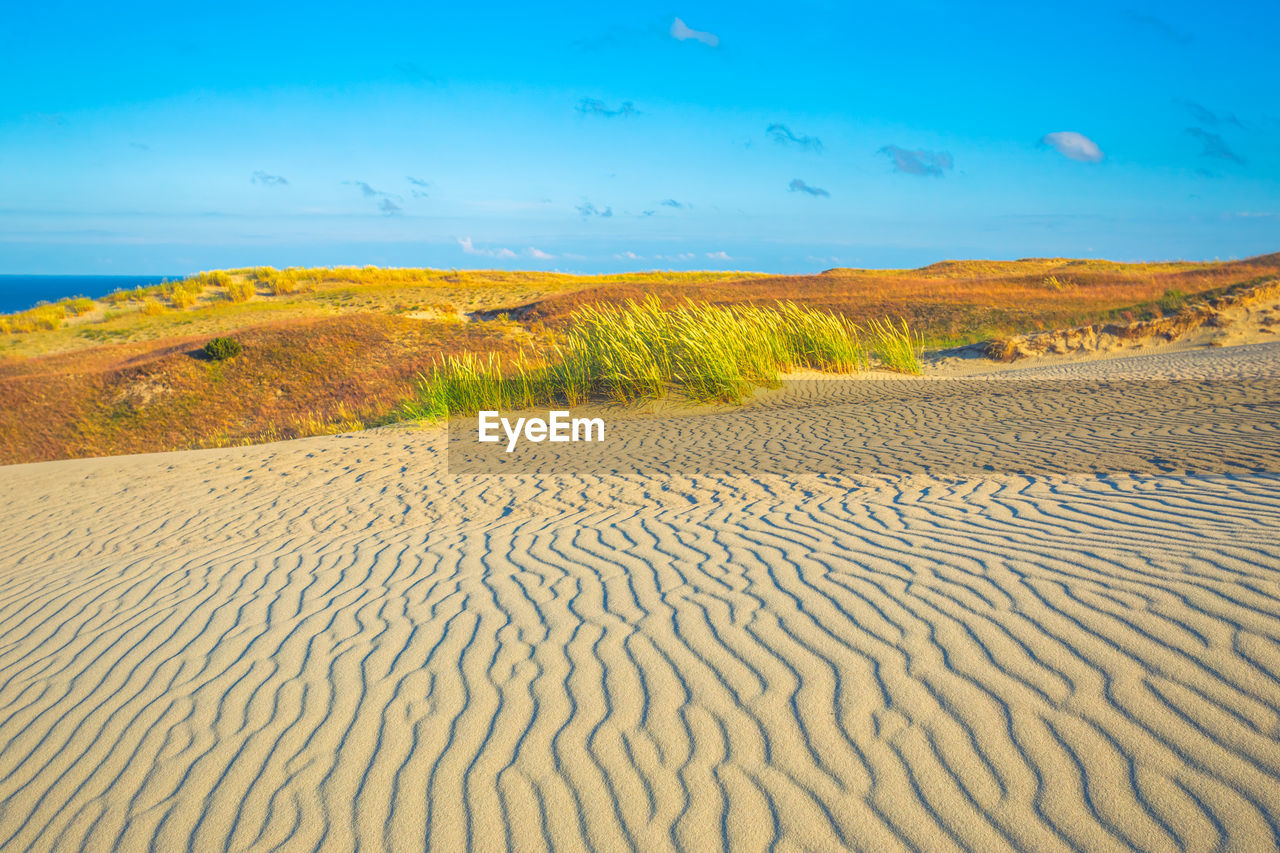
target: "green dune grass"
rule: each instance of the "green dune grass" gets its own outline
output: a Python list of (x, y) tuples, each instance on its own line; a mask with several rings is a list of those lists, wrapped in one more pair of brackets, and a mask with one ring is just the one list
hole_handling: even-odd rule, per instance
[(404, 415), (418, 419), (432, 419), (487, 410), (515, 410), (550, 404), (574, 405), (590, 400), (630, 401), (660, 398), (673, 393), (695, 402), (738, 402), (758, 387), (776, 387), (784, 373), (805, 368), (842, 374), (868, 369), (873, 357), (889, 369), (918, 375), (920, 342), (905, 326), (882, 321), (861, 327), (844, 317), (783, 302), (771, 307), (749, 305), (720, 307), (692, 302), (666, 310), (653, 298), (618, 306), (593, 304), (577, 311), (561, 341), (534, 358), (522, 353), (507, 361), (470, 354), (443, 358), (420, 383), (417, 396), (404, 405)]

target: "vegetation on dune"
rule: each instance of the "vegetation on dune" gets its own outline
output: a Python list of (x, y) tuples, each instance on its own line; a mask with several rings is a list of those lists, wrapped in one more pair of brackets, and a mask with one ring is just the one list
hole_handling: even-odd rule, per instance
[(803, 368), (844, 373), (867, 369), (872, 353), (888, 368), (919, 374), (919, 340), (903, 325), (879, 321), (863, 329), (842, 317), (784, 302), (771, 307), (749, 306), (717, 307), (691, 302), (667, 311), (653, 298), (618, 306), (588, 306), (577, 313), (563, 339), (531, 360), (523, 352), (509, 363), (472, 353), (444, 358), (421, 380), (416, 398), (402, 408), (406, 417), (431, 419), (489, 409), (519, 409), (551, 404), (575, 405), (593, 399), (627, 402), (675, 393), (697, 402), (739, 402), (756, 387), (776, 387), (784, 373)]
[(225, 288), (225, 292), (228, 299), (233, 302), (245, 302), (252, 298), (256, 293), (256, 287), (254, 281), (243, 279), (235, 279), (228, 283)]
[(1167, 294), (1181, 294), (1189, 302), (1263, 276), (1280, 275), (1280, 254), (1239, 261), (1124, 264), (1099, 260), (1029, 259), (1017, 261), (949, 261), (914, 270), (832, 269), (818, 275), (753, 277), (732, 282), (620, 284), (585, 286), (511, 309), (512, 317), (561, 328), (582, 305), (604, 302), (620, 304), (654, 294), (666, 305), (677, 305), (690, 298), (715, 304), (771, 304), (780, 298), (840, 314), (862, 324), (884, 316), (899, 316), (922, 335), (928, 347), (952, 346), (1016, 334), (1093, 323), (1160, 316), (1182, 307)]
[(32, 359), (0, 359), (0, 465), (41, 460), (227, 446), (349, 431), (393, 421), (399, 404), (413, 395), (417, 378), (443, 355), (482, 351), (509, 358), (531, 338), (514, 324), (425, 322), (384, 315), (362, 314), (315, 318), (297, 318), (240, 329), (234, 336), (243, 344), (245, 356), (223, 361), (208, 359), (202, 351), (208, 336), (108, 344), (91, 349)]
[[(826, 369), (871, 363), (910, 373), (921, 346), (951, 345), (1077, 325), (1165, 317), (1280, 275), (1280, 254), (1224, 263), (1125, 264), (1057, 259), (947, 262), (916, 270), (832, 270), (812, 276), (773, 276), (733, 272), (658, 272), (595, 276), (529, 272), (359, 268), (251, 268), (206, 272), (93, 300), (79, 296), (0, 317), (0, 463), (247, 443), (349, 429), (404, 415), (476, 408), (457, 397), (467, 385), (518, 405), (576, 395), (610, 400), (674, 393), (697, 399), (734, 399), (792, 367)], [(214, 337), (235, 337), (254, 357), (216, 361), (203, 357), (201, 346)], [(436, 404), (418, 377), (455, 376), (456, 397)], [(843, 339), (829, 328), (857, 329), (856, 346), (821, 348)]]
[(228, 337), (217, 337), (204, 344), (203, 353), (210, 359), (216, 361), (223, 361), (240, 355), (243, 350), (242, 344), (238, 340)]
[(590, 276), (524, 271), (410, 269), (367, 267), (299, 268), (263, 267), (203, 272), (178, 280), (118, 291), (61, 312), (43, 307), (0, 317), (0, 357), (41, 355), (81, 349), (108, 341), (160, 340), (170, 335), (197, 333), (216, 334), (287, 316), (297, 318), (368, 312), (391, 314), (429, 313), (446, 305), (454, 315), (516, 305), (584, 285), (627, 286), (642, 282), (693, 284), (752, 279), (760, 274), (736, 272), (656, 272)]

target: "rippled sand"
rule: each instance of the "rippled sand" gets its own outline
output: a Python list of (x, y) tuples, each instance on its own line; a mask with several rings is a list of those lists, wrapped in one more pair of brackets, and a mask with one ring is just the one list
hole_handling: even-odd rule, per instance
[[(1280, 346), (1256, 346), (1024, 371), (1024, 394), (917, 395), (908, 409), (927, 437), (893, 424), (894, 400), (783, 393), (743, 411), (614, 424), (611, 436), (666, 472), (448, 474), (441, 433), (397, 429), (259, 447), (0, 467), (0, 848), (161, 850), (592, 849), (1272, 849), (1280, 844), (1280, 421)], [(1119, 378), (1121, 391), (1052, 396), (1033, 380)], [(705, 435), (730, 436), (739, 453), (722, 466), (691, 449)], [(989, 473), (970, 464), (998, 443), (1007, 448)], [(822, 462), (779, 472), (790, 453)], [(893, 474), (890, 464), (915, 459), (921, 471)]]

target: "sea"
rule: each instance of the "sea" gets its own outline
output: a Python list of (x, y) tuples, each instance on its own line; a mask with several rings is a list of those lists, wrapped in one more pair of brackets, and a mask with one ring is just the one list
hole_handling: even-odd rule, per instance
[(63, 275), (0, 275), (0, 314), (11, 313), (33, 307), (41, 302), (54, 302), (65, 297), (84, 296), (94, 298), (102, 297), (118, 289), (128, 289), (160, 283), (165, 280), (182, 279), (183, 275), (83, 275), (79, 276)]

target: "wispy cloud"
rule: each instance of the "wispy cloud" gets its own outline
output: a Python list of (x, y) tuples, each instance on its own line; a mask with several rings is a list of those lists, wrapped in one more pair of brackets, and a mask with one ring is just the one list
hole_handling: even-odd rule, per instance
[(1233, 113), (1217, 113), (1196, 102), (1184, 99), (1176, 99), (1175, 102), (1186, 108), (1197, 122), (1205, 126), (1215, 127), (1219, 125), (1231, 125), (1241, 129), (1245, 126)]
[(555, 258), (555, 255), (546, 252), (535, 247), (529, 246), (524, 253), (533, 258), (540, 260), (550, 260)]
[(670, 32), (671, 36), (679, 41), (694, 40), (714, 48), (719, 45), (720, 40), (718, 36), (711, 32), (692, 29), (680, 18), (676, 17), (671, 25)]
[(1201, 128), (1187, 128), (1186, 133), (1199, 140), (1202, 144), (1201, 156), (1227, 160), (1243, 166), (1247, 163), (1246, 159), (1231, 150), (1223, 138), (1218, 134), (1207, 131)]
[(402, 212), (402, 208), (399, 203), (402, 199), (398, 195), (379, 190), (364, 181), (344, 181), (343, 184), (353, 186), (360, 190), (362, 197), (369, 199), (378, 199), (377, 207), (380, 212), (389, 216)]
[(724, 251), (719, 251), (715, 252), (708, 252), (704, 255), (709, 259), (716, 260), (729, 261), (733, 259)]
[(345, 184), (357, 187), (365, 198), (375, 198), (386, 194), (374, 189), (369, 183), (362, 181), (346, 181)]
[(431, 186), (430, 182), (422, 179), (416, 178), (412, 176), (407, 176), (406, 179), (411, 186), (411, 193), (414, 198), (427, 198), (428, 194), (427, 189)]
[(766, 131), (778, 144), (795, 146), (811, 150), (817, 153), (821, 153), (823, 146), (820, 139), (813, 136), (794, 133), (788, 126), (778, 123), (768, 125)]
[(946, 172), (953, 168), (953, 157), (947, 152), (935, 152), (921, 149), (915, 150), (904, 149), (895, 145), (888, 145), (879, 149), (878, 153), (887, 155), (892, 162), (895, 170), (902, 173), (923, 176), (941, 177)]
[(790, 181), (789, 188), (789, 192), (802, 192), (817, 197), (829, 197), (830, 193), (826, 190), (818, 187), (811, 186), (801, 179), (797, 178)]
[(255, 171), (252, 176), (251, 182), (257, 184), (270, 187), (286, 186), (290, 183), (284, 177), (267, 173), (263, 171)]
[(642, 257), (632, 251), (628, 250), (620, 252), (614, 254), (614, 258), (622, 260), (642, 260)]
[(1134, 10), (1129, 10), (1126, 16), (1133, 25), (1141, 29), (1148, 31), (1179, 45), (1188, 45), (1192, 40), (1191, 36), (1177, 29), (1161, 18), (1147, 13), (1141, 13)]
[(678, 201), (672, 198), (668, 198), (660, 202), (659, 205), (677, 209), (685, 209), (691, 207), (692, 205)]
[(631, 101), (622, 102), (616, 109), (612, 109), (603, 101), (596, 99), (585, 98), (581, 99), (575, 109), (585, 116), (597, 116), (605, 118), (624, 118), (637, 115), (638, 111)]
[(603, 209), (599, 209), (591, 201), (585, 201), (584, 203), (575, 207), (578, 212), (584, 219), (593, 216), (603, 218), (608, 218), (613, 216), (611, 206), (607, 206)]
[(1075, 161), (1089, 163), (1097, 163), (1102, 161), (1105, 156), (1099, 146), (1092, 140), (1083, 134), (1073, 131), (1060, 131), (1046, 134), (1040, 141), (1044, 145), (1051, 147), (1063, 156)]
[(456, 239), (464, 254), (509, 259), (517, 258), (517, 253), (508, 248), (488, 248), (476, 247), (473, 242), (470, 236)]

